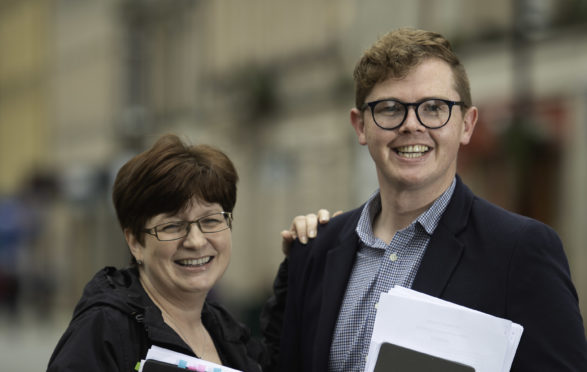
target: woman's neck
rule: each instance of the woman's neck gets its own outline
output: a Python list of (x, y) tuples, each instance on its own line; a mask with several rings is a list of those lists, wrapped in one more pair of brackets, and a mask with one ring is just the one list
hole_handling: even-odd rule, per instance
[(201, 314), (205, 300), (205, 295), (194, 295), (179, 299), (175, 297), (165, 296), (147, 279), (145, 279), (141, 276), (140, 281), (147, 294), (159, 309), (161, 311), (164, 322), (171, 327), (199, 358), (207, 360), (214, 363), (221, 364), (220, 358), (213, 341), (209, 333), (202, 322)]
[(140, 282), (149, 297), (161, 311), (164, 317), (171, 317), (175, 323), (190, 324), (196, 324), (201, 323), (201, 314), (205, 300), (207, 294), (187, 294), (184, 296), (170, 295), (165, 291), (161, 290), (148, 279), (144, 275), (140, 275)]

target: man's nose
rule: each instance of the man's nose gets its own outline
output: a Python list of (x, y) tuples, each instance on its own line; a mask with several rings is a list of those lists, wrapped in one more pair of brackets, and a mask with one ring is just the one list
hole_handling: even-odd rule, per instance
[(408, 106), (407, 110), (407, 114), (403, 124), (399, 127), (400, 131), (408, 132), (409, 131), (423, 131), (427, 128), (421, 124), (417, 116), (416, 110), (416, 106)]

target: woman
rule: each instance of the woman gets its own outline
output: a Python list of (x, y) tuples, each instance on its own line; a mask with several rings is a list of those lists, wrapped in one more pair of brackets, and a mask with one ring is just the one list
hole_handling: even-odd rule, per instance
[(119, 222), (132, 255), (131, 268), (117, 270), (110, 266), (97, 273), (87, 285), (81, 298), (74, 311), (72, 321), (57, 345), (49, 362), (48, 371), (133, 371), (137, 363), (144, 358), (150, 346), (155, 345), (170, 349), (243, 371), (258, 371), (271, 369), (268, 353), (261, 343), (251, 338), (249, 332), (221, 307), (206, 300), (207, 294), (224, 273), (231, 258), (231, 233), (232, 213), (236, 200), (237, 173), (232, 163), (225, 154), (209, 146), (187, 146), (175, 135), (166, 135), (157, 141), (151, 149), (131, 159), (118, 171), (113, 190), (113, 200)]

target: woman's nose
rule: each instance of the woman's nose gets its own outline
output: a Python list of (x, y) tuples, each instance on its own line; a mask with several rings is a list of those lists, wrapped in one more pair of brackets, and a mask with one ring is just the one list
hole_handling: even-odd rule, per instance
[(184, 245), (197, 247), (206, 244), (207, 240), (205, 234), (201, 231), (199, 226), (197, 223), (193, 223), (190, 228), (186, 237), (185, 238)]

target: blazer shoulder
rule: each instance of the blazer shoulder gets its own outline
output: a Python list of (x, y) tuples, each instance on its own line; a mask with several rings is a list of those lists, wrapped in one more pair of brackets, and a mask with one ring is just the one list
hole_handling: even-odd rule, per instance
[(327, 251), (336, 247), (342, 242), (349, 242), (356, 238), (356, 227), (362, 211), (362, 206), (332, 218), (329, 222), (319, 225), (317, 234), (315, 238), (309, 240), (308, 244), (302, 244), (296, 240), (292, 245), (291, 253), (306, 255), (309, 254), (314, 255), (319, 254), (323, 254)]
[(472, 245), (490, 244), (492, 246), (508, 249), (517, 243), (532, 246), (539, 244), (560, 245), (560, 240), (553, 228), (535, 219), (507, 210), (476, 195), (459, 179), (455, 192), (447, 209), (440, 222), (441, 227), (450, 235), (454, 234), (458, 240), (466, 240)]
[(482, 198), (475, 196), (473, 200), (471, 211), (471, 216), (475, 218), (480, 218), (493, 225), (497, 225), (506, 230), (521, 231), (528, 229), (532, 230), (537, 229), (543, 229), (555, 234), (556, 234), (553, 228), (543, 222), (530, 217), (519, 214), (505, 209)]

